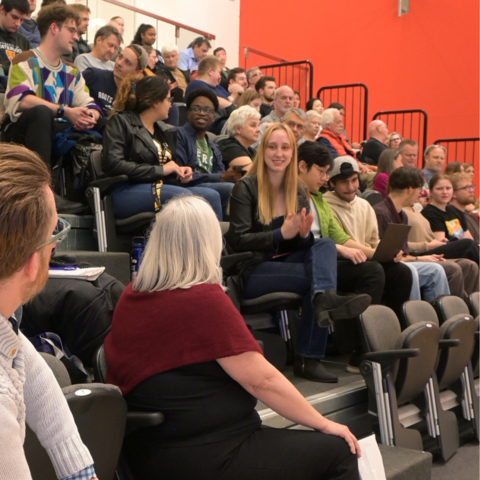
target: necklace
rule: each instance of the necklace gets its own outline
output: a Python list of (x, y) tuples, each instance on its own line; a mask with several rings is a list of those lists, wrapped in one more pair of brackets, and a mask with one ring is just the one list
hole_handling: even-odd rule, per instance
[[(208, 143), (204, 140), (197, 139), (196, 141), (197, 145), (203, 153), (208, 154)], [(205, 151), (202, 147), (202, 143), (203, 141), (206, 146), (206, 150)]]

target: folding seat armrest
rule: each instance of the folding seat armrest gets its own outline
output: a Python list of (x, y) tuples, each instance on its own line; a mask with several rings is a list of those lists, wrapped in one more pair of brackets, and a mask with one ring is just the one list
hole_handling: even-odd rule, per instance
[(417, 347), (412, 349), (390, 350), (382, 351), (365, 353), (364, 358), (378, 363), (387, 363), (407, 358), (416, 357), (420, 355), (420, 351)]
[(128, 175), (120, 175), (113, 177), (107, 177), (100, 179), (95, 180), (90, 183), (89, 187), (99, 188), (101, 193), (103, 193), (109, 189), (112, 186), (119, 183), (128, 182)]
[(441, 339), (443, 340), (439, 340), (439, 349), (444, 349), (456, 347), (461, 345), (461, 343), (460, 339)]
[(135, 430), (139, 428), (144, 428), (156, 426), (162, 424), (164, 420), (164, 415), (159, 412), (128, 412), (125, 430), (125, 436), (127, 436)]

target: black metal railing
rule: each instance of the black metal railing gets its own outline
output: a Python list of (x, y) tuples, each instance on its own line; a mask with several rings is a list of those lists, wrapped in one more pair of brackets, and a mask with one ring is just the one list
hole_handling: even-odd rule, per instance
[(427, 114), (424, 110), (418, 109), (413, 109), (409, 110), (402, 110), (382, 111), (375, 113), (372, 120), (380, 119), (386, 123), (390, 132), (397, 132), (405, 139), (415, 140), (419, 146), (419, 151), (417, 165), (419, 168), (423, 168), (424, 159), (423, 154), (427, 145), (427, 140), (428, 118)]
[(461, 138), (439, 139), (434, 142), (434, 144), (442, 145), (447, 149), (446, 158), (446, 163), (454, 162), (471, 163), (478, 162), (479, 156), (479, 149), (480, 137), (473, 137), (471, 138)]
[(350, 142), (360, 142), (366, 139), (368, 120), (368, 90), (367, 86), (361, 83), (354, 84), (349, 84), (325, 86), (320, 88), (317, 93), (317, 97), (321, 100), (326, 110), (331, 103), (336, 102), (342, 104), (345, 108), (344, 126)]
[(308, 60), (300, 60), (302, 61), (286, 62), (276, 64), (264, 65), (260, 65), (259, 67), (262, 71), (264, 76), (270, 76), (275, 77), (277, 87), (283, 85), (287, 85), (300, 94), (301, 102), (300, 106), (304, 109), (307, 102), (313, 96), (313, 77), (314, 73), (313, 64)]

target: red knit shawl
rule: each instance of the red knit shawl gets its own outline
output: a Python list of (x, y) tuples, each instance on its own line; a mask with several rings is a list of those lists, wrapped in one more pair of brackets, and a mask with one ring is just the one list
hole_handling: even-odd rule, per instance
[(115, 309), (111, 331), (105, 341), (105, 352), (108, 365), (107, 382), (118, 386), (124, 395), (144, 380), (156, 374), (186, 365), (237, 355), (249, 351), (263, 352), (249, 331), (242, 317), (218, 284), (204, 284), (185, 289), (147, 293), (133, 291), (131, 283), (123, 293)]

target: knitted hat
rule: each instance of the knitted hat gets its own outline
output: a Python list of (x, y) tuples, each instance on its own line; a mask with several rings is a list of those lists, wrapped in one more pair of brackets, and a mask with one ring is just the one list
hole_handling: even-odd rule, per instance
[(342, 178), (346, 178), (350, 177), (353, 173), (360, 173), (358, 162), (353, 158), (349, 156), (340, 156), (335, 158), (333, 162), (333, 166), (329, 173), (329, 178), (331, 179), (337, 176), (341, 176)]
[(138, 60), (139, 65), (139, 69), (143, 70), (147, 67), (148, 61), (148, 55), (144, 48), (140, 46), (135, 44), (132, 44), (125, 48), (130, 48), (135, 54)]

